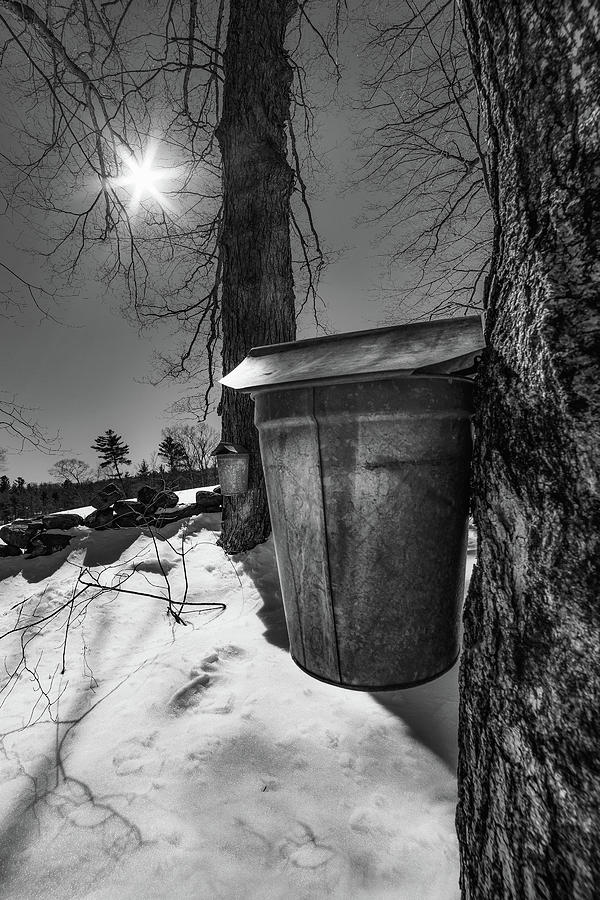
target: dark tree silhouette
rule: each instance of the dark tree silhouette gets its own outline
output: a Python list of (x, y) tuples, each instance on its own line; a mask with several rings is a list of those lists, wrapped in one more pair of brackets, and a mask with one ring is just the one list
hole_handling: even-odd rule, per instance
[(146, 479), (150, 476), (150, 469), (145, 459), (143, 459), (138, 469), (137, 475), (141, 478)]
[(190, 424), (176, 424), (163, 429), (163, 435), (169, 435), (184, 448), (191, 469), (203, 470), (213, 465), (214, 461), (210, 454), (219, 442), (219, 436), (216, 430), (203, 421), (194, 425)]
[(55, 479), (63, 481), (67, 479), (79, 485), (81, 481), (89, 479), (91, 472), (89, 465), (83, 461), (76, 458), (66, 458), (57, 461), (49, 470), (49, 474)]
[(100, 464), (100, 468), (113, 467), (124, 491), (124, 485), (120, 467), (131, 464), (131, 460), (127, 458), (129, 451), (129, 447), (123, 441), (122, 437), (118, 435), (111, 429), (107, 429), (105, 433), (96, 438), (96, 443), (91, 445), (91, 449), (96, 451), (101, 460)]
[(182, 444), (174, 440), (172, 436), (166, 435), (158, 446), (158, 455), (167, 461), (170, 471), (178, 470), (183, 467), (188, 463), (186, 451)]

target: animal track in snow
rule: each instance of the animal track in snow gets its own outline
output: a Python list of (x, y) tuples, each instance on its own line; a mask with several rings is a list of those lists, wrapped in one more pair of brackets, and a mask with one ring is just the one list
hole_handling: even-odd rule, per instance
[[(207, 688), (217, 686), (223, 679), (223, 673), (226, 669), (227, 663), (243, 659), (247, 654), (245, 650), (235, 645), (227, 645), (218, 648), (203, 658), (198, 665), (190, 669), (190, 680), (175, 692), (168, 701), (168, 707), (173, 711), (181, 711), (191, 706), (195, 706), (202, 702), (203, 711), (218, 714), (228, 714), (233, 711), (235, 704), (235, 697), (233, 693), (224, 695), (217, 692), (213, 698), (212, 692), (207, 692)], [(210, 699), (206, 702), (207, 694)]]

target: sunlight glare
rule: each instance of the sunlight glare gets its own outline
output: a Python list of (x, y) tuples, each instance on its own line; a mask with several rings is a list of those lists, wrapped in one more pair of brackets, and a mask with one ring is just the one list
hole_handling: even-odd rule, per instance
[(167, 197), (156, 186), (158, 182), (174, 178), (176, 174), (175, 169), (163, 168), (154, 168), (153, 164), (156, 153), (156, 146), (153, 144), (148, 147), (140, 162), (126, 151), (121, 151), (121, 157), (124, 164), (127, 168), (127, 173), (111, 180), (114, 185), (126, 187), (131, 195), (129, 210), (134, 212), (144, 199), (154, 199), (164, 210), (172, 210), (172, 205)]

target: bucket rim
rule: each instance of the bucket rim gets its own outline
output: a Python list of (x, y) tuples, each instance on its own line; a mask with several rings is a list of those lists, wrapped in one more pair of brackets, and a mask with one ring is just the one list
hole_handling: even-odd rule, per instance
[(268, 385), (257, 386), (241, 392), (250, 394), (251, 398), (258, 394), (272, 393), (278, 391), (289, 391), (308, 388), (332, 386), (338, 384), (367, 383), (396, 380), (405, 381), (437, 381), (456, 382), (469, 385), (474, 389), (475, 379), (471, 377), (461, 376), (455, 376), (447, 373), (439, 374), (404, 373), (396, 371), (387, 373), (378, 372), (344, 375), (292, 381)]
[(447, 674), (454, 668), (460, 657), (461, 651), (459, 651), (450, 664), (434, 674), (418, 680), (410, 682), (405, 682), (389, 685), (380, 685), (376, 686), (368, 685), (355, 685), (328, 679), (311, 671), (298, 661), (290, 650), (289, 655), (293, 662), (307, 675), (323, 683), (342, 689), (372, 693), (377, 692), (386, 692), (410, 689), (427, 684)]

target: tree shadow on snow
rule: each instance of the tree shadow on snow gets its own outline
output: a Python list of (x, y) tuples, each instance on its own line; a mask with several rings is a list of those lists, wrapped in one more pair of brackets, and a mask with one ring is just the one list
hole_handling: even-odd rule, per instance
[(19, 864), (19, 858), (40, 828), (35, 808), (38, 786), (48, 784), (55, 778), (56, 766), (50, 755), (40, 755), (37, 759), (37, 765), (26, 770), (26, 776), (23, 780), (23, 788), (13, 809), (4, 817), (0, 827), (0, 896), (10, 896), (3, 892), (3, 886), (9, 882)]
[[(83, 690), (78, 690), (66, 701), (59, 720), (45, 717), (22, 728), (21, 737), (5, 756), (7, 761), (13, 763), (19, 772), (15, 777), (16, 788), (10, 809), (0, 819), (0, 897), (12, 897), (11, 885), (22, 873), (24, 859), (22, 854), (32, 853), (44, 827), (82, 827), (88, 844), (94, 832), (101, 833), (94, 846), (107, 847), (106, 853), (110, 854), (110, 848), (136, 849), (144, 843), (139, 827), (119, 809), (126, 808), (131, 798), (116, 792), (108, 796), (97, 796), (92, 785), (71, 774), (69, 764), (70, 744), (77, 741), (79, 728), (88, 724), (87, 717), (126, 680), (128, 676), (119, 684), (110, 686), (98, 697), (98, 684), (89, 681)], [(91, 642), (101, 655), (111, 638), (110, 633), (100, 624)], [(32, 757), (26, 752), (28, 729), (45, 728), (47, 733), (41, 740), (36, 736), (35, 743), (38, 750)], [(93, 821), (92, 826), (85, 823), (85, 810)], [(99, 872), (106, 861), (98, 857)], [(40, 897), (33, 886), (31, 897)], [(75, 838), (74, 847), (80, 842)], [(18, 731), (7, 734), (19, 735)], [(3, 740), (9, 735), (0, 735)]]
[[(13, 801), (12, 808), (0, 822), (0, 897), (11, 895), (2, 891), (18, 873), (22, 863), (22, 854), (33, 845), (40, 832), (41, 825), (39, 815), (40, 806), (57, 790), (61, 781), (57, 753), (57, 726), (52, 724), (47, 738), (39, 752), (35, 754), (34, 763), (23, 763), (17, 751), (13, 751), (7, 759), (13, 758), (20, 770), (19, 790)], [(83, 691), (73, 699), (67, 709), (64, 721), (69, 722), (77, 720), (85, 711), (89, 692)], [(44, 727), (44, 722), (24, 727), (21, 734), (27, 735), (27, 727), (34, 728)]]

